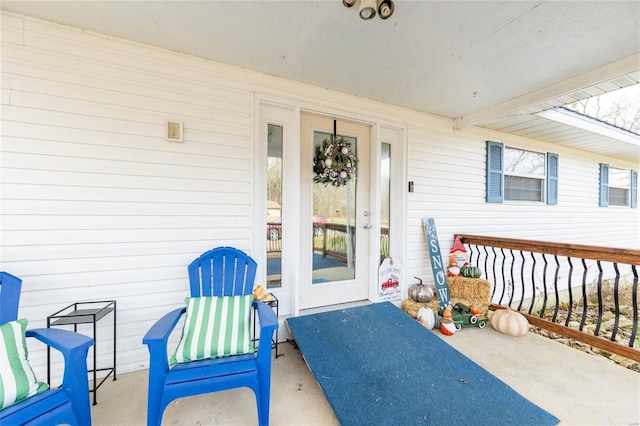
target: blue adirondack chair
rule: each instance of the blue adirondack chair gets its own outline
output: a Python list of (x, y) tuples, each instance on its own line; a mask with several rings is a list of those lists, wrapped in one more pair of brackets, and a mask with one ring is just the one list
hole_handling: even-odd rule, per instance
[[(187, 308), (179, 308), (167, 314), (155, 323), (142, 340), (148, 347), (150, 354), (147, 421), (147, 425), (160, 425), (164, 411), (170, 402), (178, 398), (241, 387), (249, 387), (256, 395), (258, 419), (260, 425), (268, 425), (269, 418), (271, 366), (271, 344), (260, 344), (257, 353), (229, 356), (177, 364), (170, 368), (167, 356), (167, 342), (170, 334)], [(256, 262), (242, 251), (229, 247), (218, 247), (203, 254), (192, 262), (188, 267), (191, 297), (216, 296), (238, 296), (252, 294), (256, 270)], [(253, 301), (253, 306), (257, 313), (260, 326), (260, 341), (271, 342), (274, 331), (278, 328), (278, 320), (274, 312), (267, 304)], [(201, 419), (206, 423), (207, 419)]]
[[(20, 402), (0, 410), (0, 425), (10, 425), (37, 424), (48, 425), (65, 423), (72, 425), (91, 425), (91, 418), (88, 377), (86, 360), (89, 348), (93, 343), (93, 339), (78, 333), (66, 330), (45, 328), (26, 330), (26, 336), (35, 338), (62, 353), (65, 365), (62, 384), (60, 388), (52, 389), (30, 397)], [(22, 280), (6, 272), (0, 272), (0, 325), (17, 319)]]

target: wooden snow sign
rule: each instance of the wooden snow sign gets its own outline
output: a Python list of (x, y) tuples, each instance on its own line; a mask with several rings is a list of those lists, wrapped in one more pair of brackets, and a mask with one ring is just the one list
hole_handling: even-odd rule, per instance
[(445, 265), (443, 263), (437, 234), (434, 220), (433, 218), (423, 219), (424, 231), (427, 243), (435, 283), (438, 302), (440, 310), (444, 311), (447, 306), (450, 305), (450, 297), (446, 277)]
[(400, 279), (402, 271), (402, 265), (400, 261), (391, 257), (387, 257), (383, 261), (379, 268), (378, 300), (381, 301), (387, 301), (400, 299), (401, 293)]

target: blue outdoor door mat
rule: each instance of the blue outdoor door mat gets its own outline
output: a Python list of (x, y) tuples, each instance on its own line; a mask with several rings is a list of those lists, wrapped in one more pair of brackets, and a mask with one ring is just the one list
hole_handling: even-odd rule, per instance
[(510, 387), (425, 328), (390, 302), (386, 302), (292, 318), (287, 321), (296, 342), (341, 425), (404, 425), (423, 424), (446, 425), (556, 425), (560, 420), (523, 397)]

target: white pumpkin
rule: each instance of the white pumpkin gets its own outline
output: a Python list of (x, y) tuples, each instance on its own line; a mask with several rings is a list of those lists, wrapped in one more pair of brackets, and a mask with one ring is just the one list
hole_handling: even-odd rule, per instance
[(518, 337), (522, 336), (528, 332), (529, 324), (527, 320), (523, 315), (516, 311), (511, 310), (508, 306), (504, 309), (499, 309), (495, 311), (491, 317), (490, 322), (494, 329), (504, 334)]
[(435, 317), (433, 311), (429, 308), (425, 307), (421, 307), (418, 311), (417, 316), (417, 320), (424, 326), (429, 329), (433, 329), (435, 322)]

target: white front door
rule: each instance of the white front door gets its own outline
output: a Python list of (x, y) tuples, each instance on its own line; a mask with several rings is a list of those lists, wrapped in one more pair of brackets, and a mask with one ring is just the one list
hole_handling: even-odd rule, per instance
[[(300, 120), (300, 250), (298, 254), (300, 263), (301, 281), (298, 289), (300, 309), (305, 309), (369, 299), (370, 211), (370, 172), (371, 126), (343, 120), (334, 121), (331, 117), (302, 112)], [(357, 177), (341, 187), (314, 182), (313, 158), (324, 141), (331, 142), (335, 137), (348, 145), (357, 158)]]

